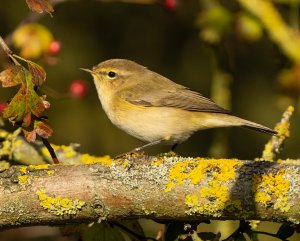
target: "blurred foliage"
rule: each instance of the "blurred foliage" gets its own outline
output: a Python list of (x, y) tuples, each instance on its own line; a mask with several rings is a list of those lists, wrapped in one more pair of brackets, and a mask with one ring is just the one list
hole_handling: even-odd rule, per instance
[[(97, 155), (109, 154), (113, 156), (127, 151), (142, 144), (111, 124), (101, 109), (91, 78), (78, 68), (82, 67), (89, 68), (104, 60), (112, 58), (125, 58), (134, 60), (175, 81), (214, 99), (220, 105), (231, 109), (237, 115), (271, 127), (279, 120), (281, 111), (291, 104), (295, 105), (297, 114), (292, 122), (291, 137), (287, 142), (282, 157), (299, 157), (299, 128), (300, 80), (300, 71), (299, 0), (188, 0), (130, 0), (66, 1), (28, 0), (19, 2), (3, 0), (0, 10), (1, 31), (0, 35), (5, 38), (15, 53), (25, 58), (31, 59), (44, 67), (47, 73), (47, 81), (41, 89), (51, 102), (51, 109), (46, 111), (54, 132), (51, 141), (58, 144), (80, 143), (82, 152), (87, 152)], [(177, 152), (182, 155), (209, 155), (250, 159), (261, 155), (264, 143), (270, 138), (262, 134), (234, 128), (223, 130), (207, 130), (195, 135), (178, 147)], [(4, 89), (0, 88), (0, 111), (3, 112), (7, 106), (6, 102), (16, 93), (15, 88)], [(282, 238), (286, 238), (295, 231), (293, 227), (286, 225), (280, 228), (278, 232)], [(25, 234), (24, 239), (17, 238), (8, 232), (1, 235), (1, 240), (33, 240)], [(201, 232), (207, 231), (203, 238), (210, 236), (218, 237), (219, 230), (211, 230), (201, 224)], [(244, 240), (242, 228), (249, 233), (249, 226), (241, 226), (230, 231), (238, 230), (235, 240)], [(9, 66), (9, 60), (1, 52), (0, 61), (1, 71)], [(170, 150), (168, 147), (154, 147), (148, 151), (152, 154)], [(152, 223), (146, 227), (146, 233), (156, 234), (158, 227)], [(273, 233), (279, 226), (259, 224)], [(77, 240), (77, 238), (55, 238), (49, 236), (46, 240)], [(36, 12), (45, 12), (50, 14), (39, 15), (31, 12), (27, 7)], [(226, 229), (230, 226), (228, 223), (222, 226)], [(55, 12), (52, 7), (49, 3), (53, 3)], [(30, 232), (23, 229), (23, 233)]]
[(30, 24), (26, 24), (21, 26), (14, 31), (12, 36), (12, 40), (13, 44), (16, 48), (20, 49), (20, 56), (30, 59), (35, 59), (41, 56), (42, 53), (47, 51), (53, 39), (52, 33), (44, 26), (36, 23), (32, 23)]

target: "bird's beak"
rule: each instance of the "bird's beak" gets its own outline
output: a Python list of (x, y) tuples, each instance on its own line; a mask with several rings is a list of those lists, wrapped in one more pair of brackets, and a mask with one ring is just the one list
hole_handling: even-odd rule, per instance
[(92, 74), (94, 73), (92, 70), (84, 68), (79, 68), (82, 70), (88, 72)]

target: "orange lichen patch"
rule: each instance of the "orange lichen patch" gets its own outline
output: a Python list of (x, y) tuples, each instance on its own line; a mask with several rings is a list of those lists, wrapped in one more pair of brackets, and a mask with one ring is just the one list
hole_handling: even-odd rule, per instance
[(235, 179), (235, 166), (243, 164), (237, 159), (209, 159), (199, 158), (197, 159), (190, 159), (177, 163), (172, 167), (170, 168), (169, 175), (169, 181), (166, 186), (165, 192), (171, 191), (173, 189), (178, 185), (182, 185), (184, 181), (188, 181), (192, 184), (197, 184), (204, 178), (208, 175), (217, 181), (224, 182)]
[(290, 181), (285, 178), (286, 170), (281, 170), (276, 174), (271, 174), (273, 173), (258, 175), (253, 176), (253, 183), (252, 190), (254, 193), (255, 202), (256, 202), (265, 206), (273, 206), (274, 209), (283, 212), (287, 212), (290, 208), (290, 204), (288, 204), (288, 193), (290, 186)]
[(104, 165), (111, 166), (112, 164), (112, 160), (109, 155), (101, 157), (92, 156), (88, 154), (82, 154), (80, 158), (80, 161), (84, 164), (90, 164), (101, 163), (104, 167)]

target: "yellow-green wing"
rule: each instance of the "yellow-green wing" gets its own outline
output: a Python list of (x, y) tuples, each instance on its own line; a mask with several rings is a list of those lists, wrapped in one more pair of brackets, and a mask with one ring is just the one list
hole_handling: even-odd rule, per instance
[(230, 111), (223, 108), (219, 106), (214, 102), (198, 93), (190, 90), (183, 86), (175, 83), (168, 79), (153, 72), (152, 72), (150, 77), (145, 81), (127, 87), (119, 92), (119, 96), (125, 100), (133, 104), (140, 105), (148, 107), (173, 107), (191, 111), (206, 112), (219, 113), (223, 113), (230, 114)]

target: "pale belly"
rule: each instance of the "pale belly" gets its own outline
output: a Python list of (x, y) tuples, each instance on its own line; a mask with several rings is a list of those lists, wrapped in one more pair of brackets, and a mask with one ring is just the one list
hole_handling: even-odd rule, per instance
[[(118, 127), (136, 138), (146, 142), (153, 142), (159, 140), (165, 140), (165, 144), (170, 144), (181, 143), (190, 137), (193, 133), (201, 128), (198, 122), (198, 118), (195, 118), (194, 113), (180, 109), (165, 107), (152, 107), (134, 106), (133, 108), (129, 108), (125, 110), (119, 109), (112, 113), (108, 114), (109, 119)], [(202, 130), (208, 128), (203, 126)]]

